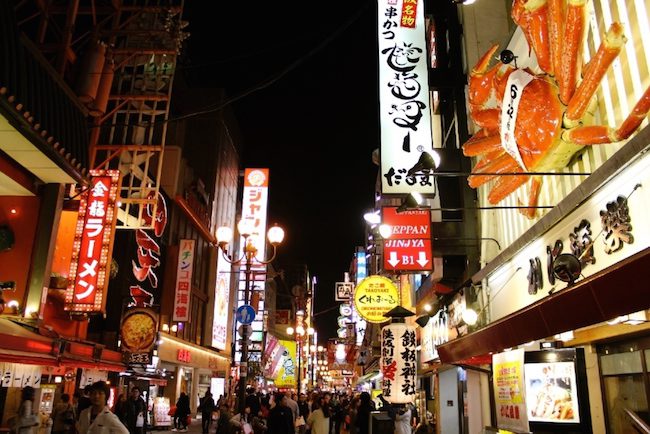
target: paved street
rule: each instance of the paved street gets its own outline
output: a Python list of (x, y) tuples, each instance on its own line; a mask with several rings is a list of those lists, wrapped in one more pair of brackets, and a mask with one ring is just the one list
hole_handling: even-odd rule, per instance
[[(196, 434), (201, 434), (202, 430), (201, 419), (193, 418), (191, 424), (188, 428), (187, 433)], [(154, 428), (150, 430), (156, 434), (171, 434), (184, 433), (181, 431), (171, 431), (172, 426), (168, 428)], [(211, 432), (214, 432), (214, 422), (211, 428)]]

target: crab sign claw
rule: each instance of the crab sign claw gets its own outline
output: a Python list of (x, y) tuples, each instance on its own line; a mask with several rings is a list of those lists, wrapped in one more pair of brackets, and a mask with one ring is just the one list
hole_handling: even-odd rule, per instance
[(495, 44), (482, 56), (471, 71), (469, 81), (469, 94), (468, 96), (471, 116), (475, 123), (482, 128), (487, 128), (495, 131), (498, 127), (499, 109), (493, 108), (484, 108), (490, 97), (494, 89), (494, 80), (502, 63), (497, 64), (493, 68), (488, 69), (491, 60), (498, 48), (498, 44)]
[(514, 0), (512, 10), (512, 16), (515, 22), (523, 29), (530, 47), (532, 48), (536, 55), (538, 64), (543, 71), (552, 74), (553, 70), (551, 58), (551, 46), (549, 42), (548, 11), (547, 0)]

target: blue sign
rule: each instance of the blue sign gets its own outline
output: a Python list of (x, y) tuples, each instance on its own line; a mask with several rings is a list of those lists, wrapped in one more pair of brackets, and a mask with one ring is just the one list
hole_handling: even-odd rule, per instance
[(241, 323), (245, 325), (251, 324), (255, 318), (255, 311), (251, 305), (242, 305), (237, 309), (236, 314), (236, 320)]

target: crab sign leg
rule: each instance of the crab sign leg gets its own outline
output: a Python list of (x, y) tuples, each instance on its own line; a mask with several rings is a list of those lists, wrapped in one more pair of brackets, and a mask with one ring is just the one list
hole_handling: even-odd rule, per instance
[(620, 141), (626, 139), (639, 127), (650, 111), (650, 86), (639, 100), (628, 116), (618, 129), (614, 129), (606, 126), (581, 126), (567, 130), (564, 134), (566, 140), (581, 145), (592, 145), (610, 143)]
[(498, 203), (513, 192), (522, 185), (529, 179), (529, 175), (514, 175), (512, 176), (500, 176), (488, 195), (488, 201), (492, 204), (496, 204)]
[(489, 136), (479, 137), (474, 136), (463, 145), (463, 154), (466, 156), (476, 156), (502, 149), (501, 138), (499, 134)]
[(494, 89), (494, 79), (501, 65), (500, 63), (488, 70), (489, 63), (496, 52), (499, 44), (495, 44), (480, 58), (470, 73), (469, 84), (469, 91), (468, 96), (471, 116), (475, 123), (481, 127), (494, 130), (498, 129), (498, 122), (500, 110), (496, 108), (486, 109), (485, 105), (489, 99)]
[(560, 61), (560, 68), (556, 72), (560, 89), (560, 99), (564, 104), (568, 104), (574, 94), (581, 64), (582, 53), (585, 28), (585, 8), (586, 0), (569, 0), (567, 7), (566, 23), (564, 34), (563, 48)]
[(623, 34), (623, 26), (616, 22), (611, 24), (597, 52), (587, 65), (585, 69), (582, 82), (569, 102), (565, 116), (569, 123), (576, 122), (581, 119), (587, 109), (590, 101), (608, 68), (619, 54), (626, 40)]
[[(476, 188), (497, 176), (493, 174), (520, 172), (521, 170), (516, 162), (509, 154), (503, 153), (503, 154), (481, 167), (475, 169), (474, 173), (478, 173), (468, 177), (468, 183), (471, 188)], [(494, 173), (491, 175), (483, 175), (480, 173)]]
[[(531, 208), (524, 208), (520, 210), (521, 214), (530, 219), (534, 218), (536, 214), (536, 208), (535, 208), (538, 204), (539, 195), (541, 190), (542, 178), (539, 176), (532, 176), (530, 180), (530, 189), (528, 197), (528, 202), (527, 206)], [(522, 206), (522, 202), (518, 201), (519, 205)]]
[(561, 69), (561, 55), (562, 51), (561, 47), (563, 42), (563, 33), (564, 29), (563, 25), (564, 15), (563, 0), (548, 0), (548, 28), (551, 63), (551, 69), (548, 73), (556, 76), (556, 81), (560, 82), (561, 80), (559, 76)]
[(538, 63), (541, 69), (549, 74), (553, 73), (549, 40), (548, 13), (547, 0), (528, 0), (525, 5), (525, 9), (528, 16), (528, 35), (530, 39), (528, 41), (531, 45), (536, 55)]
[(472, 173), (477, 173), (482, 172), (484, 167), (490, 162), (500, 157), (505, 154), (505, 150), (501, 149), (496, 151), (486, 153), (482, 157), (475, 165), (472, 170)]

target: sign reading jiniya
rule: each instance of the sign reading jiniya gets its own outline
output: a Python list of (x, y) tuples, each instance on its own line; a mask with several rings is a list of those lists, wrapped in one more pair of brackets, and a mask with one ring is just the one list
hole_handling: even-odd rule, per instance
[(427, 68), (423, 0), (378, 0), (379, 81), (381, 139), (381, 158), (382, 192), (386, 194), (401, 194), (416, 191), (424, 194), (432, 191), (433, 179), (426, 174), (408, 176), (406, 172), (417, 163), (423, 151), (429, 151), (433, 148), (432, 139)]

